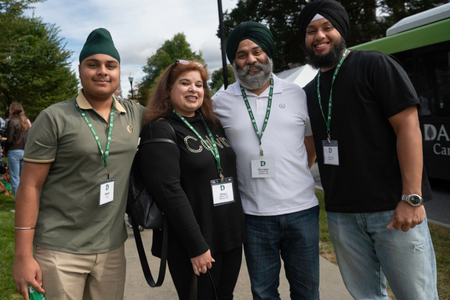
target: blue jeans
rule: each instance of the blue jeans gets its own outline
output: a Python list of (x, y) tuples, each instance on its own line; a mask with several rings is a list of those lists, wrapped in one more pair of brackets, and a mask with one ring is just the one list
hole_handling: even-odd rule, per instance
[(386, 277), (397, 300), (438, 300), (436, 281), (436, 265), (435, 256), (426, 218), (423, 223), (406, 232), (394, 229), (386, 230), (394, 210), (381, 212), (358, 214), (336, 213), (327, 212), (330, 235), (335, 250), (340, 271), (346, 286), (351, 295), (356, 299), (387, 300), (386, 285)]
[(247, 241), (244, 245), (246, 261), (251, 283), (253, 299), (280, 299), (278, 291), (280, 270), (281, 266), (280, 253), (283, 260), (287, 278), (289, 282), (291, 299), (300, 299), (317, 300), (319, 296), (319, 226), (318, 222), (319, 216), (319, 205), (308, 210), (277, 216), (261, 216), (245, 215), (246, 221)]
[(20, 175), (22, 170), (24, 150), (22, 149), (16, 149), (14, 150), (9, 150), (8, 153), (8, 163), (10, 172), (11, 184), (14, 194), (15, 195), (16, 195), (17, 189), (20, 182)]

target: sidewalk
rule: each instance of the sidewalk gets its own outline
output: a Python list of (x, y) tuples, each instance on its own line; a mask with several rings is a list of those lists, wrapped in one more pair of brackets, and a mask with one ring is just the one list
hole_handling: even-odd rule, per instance
[[(125, 300), (174, 300), (178, 299), (175, 289), (170, 276), (170, 273), (167, 268), (165, 279), (163, 285), (157, 288), (153, 288), (149, 287), (145, 280), (141, 267), (136, 247), (132, 229), (128, 227), (128, 239), (125, 244), (125, 252), (127, 260), (127, 272), (125, 290)], [(320, 300), (349, 300), (353, 299), (347, 291), (341, 277), (337, 266), (321, 257), (320, 260)], [(250, 288), (250, 283), (244, 258), (234, 295), (234, 300), (247, 300), (252, 299)], [(150, 251), (152, 240), (152, 230), (145, 230), (141, 234), (151, 269), (155, 280), (159, 266), (159, 259), (151, 255)], [(289, 286), (282, 267), (280, 274), (280, 282), (279, 291), (281, 299), (290, 299), (289, 294)]]

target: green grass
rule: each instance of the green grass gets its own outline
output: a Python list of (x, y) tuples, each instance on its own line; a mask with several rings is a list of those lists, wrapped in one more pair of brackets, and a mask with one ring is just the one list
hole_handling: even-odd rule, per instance
[(15, 299), (19, 299), (19, 295), (16, 293), (15, 284), (12, 278), (12, 274), (14, 259), (14, 213), (9, 211), (15, 209), (14, 203), (14, 199), (1, 194), (0, 195), (0, 231), (1, 233), (0, 238), (0, 299), (4, 300)]
[[(450, 300), (450, 229), (434, 224), (429, 224), (429, 228), (435, 252), (437, 267), (437, 283), (439, 298), (441, 300)], [(319, 200), (320, 210), (319, 227), (320, 225), (320, 255), (333, 263), (337, 264), (336, 258), (329, 234), (324, 201), (324, 192), (320, 190), (316, 190), (316, 195)], [(388, 293), (391, 299), (396, 300), (389, 288)]]
[(432, 238), (434, 249), (436, 254), (437, 270), (437, 279), (438, 291), (440, 300), (450, 300), (450, 229), (434, 224), (429, 224), (430, 233)]
[(327, 218), (325, 208), (324, 196), (324, 192), (316, 189), (316, 195), (319, 201), (320, 208), (319, 223), (319, 234), (320, 232), (319, 241), (319, 247), (320, 255), (333, 263), (337, 264), (336, 257), (334, 252), (334, 248), (331, 241), (329, 234)]

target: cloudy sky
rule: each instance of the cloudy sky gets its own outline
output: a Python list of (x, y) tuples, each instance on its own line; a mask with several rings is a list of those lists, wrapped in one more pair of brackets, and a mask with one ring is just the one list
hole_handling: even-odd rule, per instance
[[(73, 50), (72, 63), (72, 69), (77, 72), (79, 54), (87, 37), (92, 30), (101, 27), (108, 29), (121, 56), (121, 83), (123, 96), (127, 97), (130, 86), (128, 79), (130, 72), (135, 78), (135, 82), (141, 80), (144, 74), (142, 68), (146, 63), (146, 59), (154, 53), (167, 40), (172, 38), (175, 34), (183, 32), (193, 51), (202, 51), (210, 73), (221, 67), (221, 61), (220, 40), (215, 36), (219, 22), (217, 0), (211, 0), (86, 0), (46, 0), (45, 2), (34, 4), (34, 9), (27, 14), (42, 17), (44, 22), (55, 24), (61, 29), (59, 36), (64, 38), (67, 43), (66, 48)], [(222, 0), (223, 11), (231, 11), (236, 5), (238, 0)]]

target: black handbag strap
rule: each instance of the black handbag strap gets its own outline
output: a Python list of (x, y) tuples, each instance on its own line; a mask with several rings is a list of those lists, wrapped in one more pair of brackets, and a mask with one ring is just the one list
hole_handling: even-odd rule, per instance
[[(168, 231), (167, 220), (165, 216), (163, 216), (163, 235), (161, 257), (159, 272), (156, 284), (151, 273), (148, 262), (143, 245), (142, 240), (139, 229), (139, 225), (131, 218), (136, 245), (140, 260), (143, 272), (147, 282), (151, 287), (157, 287), (161, 286), (164, 280), (166, 268), (167, 255), (168, 245)], [(138, 148), (146, 144), (153, 143), (171, 143), (176, 145), (176, 142), (174, 140), (166, 138), (154, 138), (141, 142), (138, 146)], [(164, 120), (170, 127), (174, 134), (175, 133), (174, 129), (168, 121)]]
[[(144, 145), (150, 143), (169, 143), (176, 144), (176, 142), (174, 140), (166, 138), (153, 138), (142, 142), (138, 145), (138, 149), (139, 148)], [(166, 120), (164, 119), (160, 119), (163, 121), (167, 123), (171, 129), (174, 135), (176, 134), (174, 129), (170, 123)]]
[(168, 143), (177, 144), (172, 139), (164, 138), (153, 138), (142, 142), (139, 144), (139, 148), (144, 145), (146, 144), (153, 143)]
[[(198, 276), (195, 274), (194, 273), (191, 279), (190, 289), (189, 300), (197, 300), (198, 298)], [(218, 300), (218, 298), (214, 284), (212, 277), (212, 276), (209, 270), (207, 270), (207, 273), (213, 294), (213, 298), (214, 300)]]
[(168, 245), (168, 234), (167, 221), (165, 217), (163, 217), (163, 236), (161, 258), (158, 278), (156, 284), (153, 278), (149, 267), (148, 262), (143, 245), (139, 229), (139, 225), (132, 219), (131, 220), (133, 228), (134, 235), (139, 256), (143, 272), (147, 282), (151, 287), (157, 287), (161, 286), (164, 280), (166, 268), (167, 253)]

